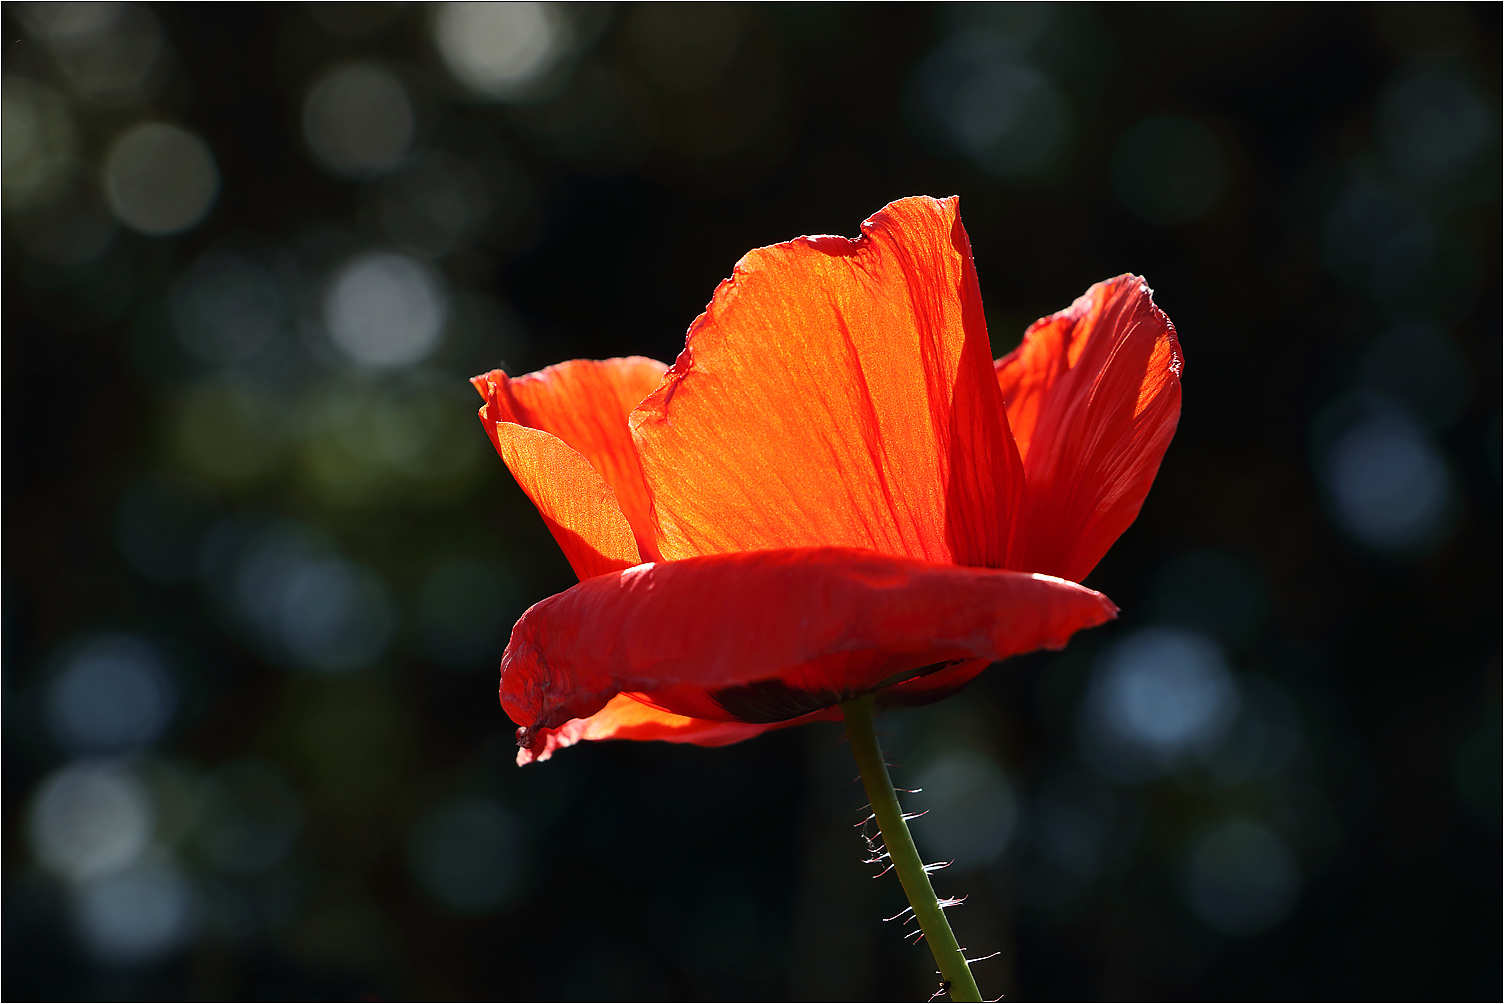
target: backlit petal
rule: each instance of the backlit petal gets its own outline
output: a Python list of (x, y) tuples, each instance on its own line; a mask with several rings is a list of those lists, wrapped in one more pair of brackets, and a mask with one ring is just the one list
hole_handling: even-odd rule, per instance
[(808, 237), (748, 253), (690, 329), (686, 347), (661, 384), (632, 414), (631, 424), (656, 511), (661, 553), (667, 559), (756, 549), (842, 545), (965, 565), (1002, 567), (1023, 483), (993, 368), (969, 242), (959, 218), (957, 199), (912, 198), (893, 203), (863, 224), (861, 238)]
[(848, 548), (809, 548), (717, 555), (640, 566), (591, 579), (534, 605), (515, 626), (502, 665), (501, 702), (518, 725), (521, 745), (536, 749), (539, 731), (593, 715), (623, 691), (664, 710), (692, 718), (762, 722), (792, 719), (961, 659), (1000, 659), (1037, 648), (1062, 646), (1073, 632), (1114, 617), (1116, 609), (1106, 597), (1076, 584), (1045, 576), (948, 565)]
[(667, 366), (644, 356), (601, 360), (573, 360), (513, 379), (500, 370), (475, 378), (476, 385), (489, 400), (494, 386), (494, 421), (507, 421), (548, 432), (585, 457), (615, 493), (620, 508), (633, 529), (643, 557), (657, 559), (650, 502), (626, 419), (634, 407), (657, 387)]
[(497, 422), (493, 428), (499, 453), (517, 481), (536, 507), (576, 573), (582, 580), (639, 564), (640, 557), (631, 528), (618, 505), (614, 492), (583, 456), (549, 433), (508, 422)]
[(554, 751), (582, 742), (612, 739), (655, 740), (709, 746), (729, 745), (768, 731), (824, 718), (839, 718), (839, 711), (815, 714), (784, 722), (760, 724), (706, 720), (677, 715), (647, 705), (627, 694), (619, 694), (592, 716), (572, 720), (557, 728), (539, 730), (534, 749), (520, 749), (517, 756), (518, 765), (549, 759)]
[(998, 379), (1027, 476), (1026, 511), (1022, 532), (1016, 533), (1008, 567), (1044, 572), (1075, 581), (1083, 580), (1138, 513), (1179, 420), (1183, 359), (1172, 323), (1152, 302), (1151, 291), (1140, 277), (1125, 275), (1093, 286), (1068, 309), (1032, 324), (1019, 348), (996, 363)]

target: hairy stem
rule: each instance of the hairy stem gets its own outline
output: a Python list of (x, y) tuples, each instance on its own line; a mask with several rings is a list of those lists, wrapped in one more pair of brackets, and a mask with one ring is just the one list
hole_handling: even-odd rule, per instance
[(982, 1001), (980, 992), (937, 898), (904, 818), (874, 727), (872, 694), (842, 704), (847, 736), (858, 764), (863, 784), (891, 861), (953, 1001)]

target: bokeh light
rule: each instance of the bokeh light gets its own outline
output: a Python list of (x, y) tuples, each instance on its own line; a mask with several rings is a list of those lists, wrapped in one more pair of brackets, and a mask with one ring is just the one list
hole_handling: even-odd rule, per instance
[(3, 167), (3, 201), (7, 209), (45, 204), (65, 189), (76, 141), (74, 126), (65, 100), (52, 89), (21, 77), (6, 77), (0, 84), (0, 129), (4, 132), (0, 146), (0, 163)]
[(397, 164), (408, 150), (414, 138), (415, 122), (413, 107), (402, 82), (389, 71), (376, 64), (361, 63), (337, 67), (325, 73), (311, 88), (303, 106), (303, 129), (308, 144), (322, 163), (335, 172), (357, 176), (381, 173)]
[(72, 87), (84, 98), (99, 105), (122, 107), (139, 103), (150, 97), (164, 50), (160, 27), (150, 8), (134, 3), (92, 2), (88, 3), (35, 3), (24, 5), (20, 16), (32, 34), (39, 36), (51, 50)]
[(87, 882), (74, 893), (75, 920), (85, 946), (104, 962), (120, 965), (145, 963), (156, 959), (183, 945), (189, 939), (196, 917), (192, 890), (181, 870), (165, 862), (146, 862)]
[(293, 522), (277, 522), (257, 527), (220, 527), (216, 557), (211, 559), (215, 574), (226, 576), (226, 602), (256, 642), (275, 660), (320, 672), (343, 673), (371, 666), (384, 652), (396, 628), (397, 613), (388, 588), (375, 571), (342, 557), (323, 537)]
[(475, 94), (489, 99), (510, 100), (530, 96), (534, 87), (566, 52), (570, 43), (570, 30), (561, 8), (552, 3), (521, 1), (508, 3), (453, 2), (436, 5), (433, 23), (433, 40), (447, 68), (456, 80)]
[(955, 752), (940, 755), (916, 775), (920, 793), (906, 801), (909, 811), (926, 811), (933, 817), (927, 822), (916, 820), (913, 829), (928, 859), (953, 862), (957, 869), (970, 870), (993, 862), (1007, 845), (1018, 813), (1013, 787), (996, 762), (977, 752)]
[(91, 3), (36, 3), (19, 5), (18, 16), (28, 31), (52, 42), (88, 36), (108, 29), (118, 18), (126, 4), (110, 2)]
[(407, 366), (425, 359), (439, 343), (448, 309), (447, 295), (435, 274), (411, 257), (384, 252), (364, 253), (345, 264), (330, 280), (324, 306), (326, 324), (335, 345), (356, 365), (381, 369)]
[(1120, 641), (1099, 660), (1082, 714), (1079, 733), (1086, 753), (1105, 775), (1129, 781), (1154, 777), (1214, 744), (1233, 721), (1239, 705), (1239, 692), (1219, 645), (1199, 633), (1167, 628), (1148, 628)]
[(1382, 410), (1357, 420), (1335, 437), (1322, 458), (1322, 474), (1334, 518), (1343, 529), (1359, 541), (1378, 550), (1401, 554), (1425, 552), (1441, 542), (1449, 529), (1456, 502), (1451, 475), (1432, 444), (1407, 416), (1396, 410)]
[(1223, 824), (1203, 836), (1192, 849), (1183, 877), (1186, 899), (1197, 917), (1220, 932), (1242, 935), (1262, 931), (1282, 921), (1292, 909), (1299, 894), (1301, 879), (1298, 865), (1285, 841), (1263, 824), (1236, 819)]
[(154, 823), (153, 810), (148, 791), (128, 769), (108, 761), (83, 761), (52, 773), (37, 790), (29, 812), (28, 837), (33, 854), (45, 868), (69, 880), (82, 881), (115, 873), (134, 864), (150, 846)]
[(177, 693), (160, 654), (147, 642), (128, 636), (107, 636), (90, 641), (68, 660), (53, 681), (48, 694), (48, 718), (54, 737), (64, 747), (78, 754), (112, 753), (147, 745), (156, 739), (168, 724), (177, 704)]
[(182, 128), (164, 123), (148, 123), (132, 127), (112, 145), (104, 165), (105, 188), (111, 208), (122, 222), (140, 232), (156, 237), (174, 234), (197, 225), (209, 211), (219, 192), (219, 174), (210, 150), (198, 136)]

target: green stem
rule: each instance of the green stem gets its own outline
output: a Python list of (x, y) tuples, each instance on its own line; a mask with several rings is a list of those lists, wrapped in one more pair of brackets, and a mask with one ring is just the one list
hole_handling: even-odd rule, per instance
[(980, 992), (937, 898), (907, 826), (874, 727), (872, 694), (842, 704), (847, 736), (859, 767), (864, 787), (884, 840), (887, 852), (953, 1001), (982, 1001)]

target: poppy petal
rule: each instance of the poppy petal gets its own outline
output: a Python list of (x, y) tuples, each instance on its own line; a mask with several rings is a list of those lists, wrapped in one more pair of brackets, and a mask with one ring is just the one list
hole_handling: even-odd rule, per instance
[(822, 718), (839, 718), (839, 710), (833, 714), (818, 714), (779, 723), (747, 723), (705, 720), (673, 714), (648, 705), (627, 694), (618, 694), (599, 711), (587, 718), (574, 719), (555, 729), (539, 729), (534, 749), (520, 749), (517, 756), (518, 765), (549, 759), (556, 750), (584, 741), (596, 741), (609, 739), (656, 740), (705, 746), (718, 746), (732, 744), (768, 731)]
[(996, 363), (997, 376), (1027, 476), (1024, 528), (1016, 533), (1008, 567), (1030, 569), (1081, 582), (1137, 515), (1179, 421), (1183, 359), (1173, 324), (1153, 303), (1151, 290), (1141, 277), (1125, 275), (1093, 286), (1068, 309), (1034, 323), (1018, 348)]
[(550, 433), (587, 459), (615, 493), (621, 509), (633, 529), (641, 554), (653, 561), (657, 558), (650, 501), (627, 422), (630, 411), (658, 386), (667, 367), (656, 360), (638, 356), (600, 360), (573, 360), (513, 379), (498, 369), (473, 381), (492, 405), (492, 420), (511, 422)]
[(519, 728), (519, 744), (536, 751), (540, 731), (594, 715), (619, 693), (629, 692), (660, 709), (692, 718), (763, 723), (799, 717), (923, 672), (943, 669), (959, 658), (995, 660), (1043, 647), (1061, 647), (1073, 632), (1115, 617), (1116, 607), (1102, 594), (1049, 576), (947, 565), (852, 548), (802, 548), (706, 556), (637, 567), (587, 580), (530, 608), (515, 626), (502, 663), (501, 703)]
[(1024, 481), (994, 372), (969, 241), (960, 221), (957, 200), (918, 197), (893, 203), (864, 223), (860, 238), (806, 237), (748, 253), (690, 329), (685, 348), (661, 384), (632, 414), (630, 421), (658, 519), (659, 547), (664, 558), (776, 548), (840, 545), (965, 565), (1003, 567)]
[(492, 429), (498, 452), (526, 494), (536, 507), (580, 580), (638, 565), (641, 560), (631, 528), (621, 510), (612, 489), (585, 457), (551, 434), (509, 422), (495, 422)]

